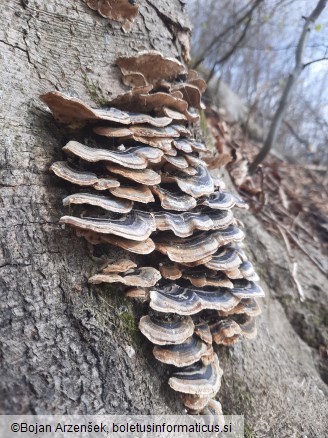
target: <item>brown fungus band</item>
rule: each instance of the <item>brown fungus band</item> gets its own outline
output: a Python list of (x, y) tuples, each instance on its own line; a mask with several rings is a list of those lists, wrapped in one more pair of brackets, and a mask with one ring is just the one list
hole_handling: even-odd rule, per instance
[[(118, 259), (107, 260), (99, 271), (88, 280), (91, 284), (115, 283), (126, 287), (126, 296), (148, 304), (148, 314), (141, 318), (139, 327), (144, 336), (154, 345), (153, 351), (155, 358), (173, 369), (169, 382), (170, 387), (181, 394), (181, 399), (188, 411), (218, 416), (222, 415), (221, 405), (215, 398), (221, 384), (222, 371), (216, 349), (217, 345), (232, 346), (243, 337), (251, 339), (256, 335), (256, 317), (261, 313), (256, 299), (263, 296), (263, 290), (255, 283), (259, 279), (243, 248), (244, 232), (238, 227), (233, 212), (234, 207), (247, 208), (246, 203), (234, 195), (222, 190), (223, 184), (213, 179), (202, 157), (207, 150), (206, 146), (191, 136), (190, 123), (199, 119), (194, 107), (202, 108), (201, 97), (206, 85), (195, 71), (188, 72), (182, 63), (150, 50), (133, 57), (120, 57), (117, 61), (125, 84), (131, 86), (131, 90), (111, 100), (106, 108), (93, 109), (79, 99), (70, 97), (56, 91), (42, 96), (57, 121), (73, 128), (89, 127), (92, 138), (84, 144), (71, 140), (63, 149), (69, 159), (51, 165), (52, 172), (75, 187), (76, 193), (67, 196), (62, 203), (70, 209), (69, 215), (61, 217), (61, 222), (75, 229), (77, 234), (93, 244), (120, 248)], [(110, 1), (87, 1), (88, 5), (103, 15), (113, 18)], [(117, 19), (129, 20), (137, 10), (137, 6), (126, 9)]]

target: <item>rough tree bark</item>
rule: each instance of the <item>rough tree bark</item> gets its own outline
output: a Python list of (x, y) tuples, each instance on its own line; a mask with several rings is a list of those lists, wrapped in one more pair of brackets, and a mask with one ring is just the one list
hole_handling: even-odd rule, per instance
[(158, 49), (166, 55), (180, 58), (187, 48), (182, 43), (188, 40), (189, 27), (183, 7), (179, 0), (143, 1), (131, 34), (123, 34), (119, 23), (110, 22), (88, 8), (83, 1), (54, 0), (50, 2), (10, 0), (1, 5), (0, 28), (0, 118), (1, 122), (0, 197), (1, 234), (0, 247), (0, 365), (1, 369), (0, 390), (0, 413), (165, 413), (182, 411), (175, 399), (169, 400), (170, 396), (163, 379), (155, 378), (158, 371), (146, 362), (141, 348), (133, 355), (139, 344), (138, 334), (134, 332), (133, 310), (109, 293), (91, 290), (86, 281), (95, 266), (86, 243), (58, 225), (59, 218), (64, 212), (61, 201), (70, 188), (48, 173), (50, 164), (62, 157), (61, 148), (72, 135), (58, 126), (39, 100), (39, 94), (56, 89), (78, 94), (85, 101), (96, 106), (122, 91), (119, 70), (114, 64), (118, 54), (133, 54), (146, 49)]

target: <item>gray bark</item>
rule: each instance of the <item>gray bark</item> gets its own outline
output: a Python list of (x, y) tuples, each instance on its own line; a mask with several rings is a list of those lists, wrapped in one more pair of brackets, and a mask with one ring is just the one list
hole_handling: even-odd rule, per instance
[[(131, 34), (124, 34), (117, 22), (110, 22), (90, 9), (81, 1), (54, 0), (50, 2), (10, 0), (1, 4), (0, 27), (0, 117), (1, 121), (0, 196), (1, 237), (0, 244), (0, 368), (0, 413), (155, 413), (180, 412), (181, 406), (168, 390), (152, 361), (144, 360), (150, 353), (134, 326), (133, 314), (139, 311), (126, 304), (115, 291), (91, 290), (86, 280), (97, 268), (87, 244), (57, 224), (64, 211), (60, 201), (72, 189), (48, 173), (49, 165), (62, 157), (61, 147), (74, 135), (59, 127), (39, 100), (39, 94), (56, 89), (74, 93), (94, 106), (122, 91), (118, 68), (114, 65), (117, 55), (125, 53), (133, 54), (146, 49), (158, 49), (166, 55), (180, 58), (185, 48), (179, 43), (188, 31), (188, 22), (180, 1), (143, 1)], [(131, 345), (137, 353), (131, 358), (129, 354)]]

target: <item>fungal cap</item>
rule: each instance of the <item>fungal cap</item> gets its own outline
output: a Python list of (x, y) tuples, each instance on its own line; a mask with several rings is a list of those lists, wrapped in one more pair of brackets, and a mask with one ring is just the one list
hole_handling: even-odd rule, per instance
[(161, 278), (160, 272), (151, 267), (142, 267), (144, 268), (130, 269), (130, 270), (120, 274), (115, 273), (105, 274), (99, 274), (95, 275), (89, 279), (89, 283), (95, 284), (106, 283), (115, 283), (119, 282), (127, 286), (144, 287), (150, 287), (155, 285)]
[[(116, 61), (117, 65), (119, 66), (124, 77), (132, 73), (141, 73), (146, 81), (146, 85), (150, 84), (155, 86), (162, 81), (174, 81), (179, 75), (187, 73), (185, 66), (177, 60), (172, 58), (166, 58), (159, 52), (152, 50), (150, 51), (140, 52), (137, 56), (125, 57), (119, 57)], [(131, 82), (129, 85), (134, 86)]]
[(182, 277), (182, 272), (179, 268), (177, 264), (173, 263), (165, 262), (167, 263), (161, 263), (159, 267), (162, 277), (166, 279), (172, 280), (176, 280)]
[(121, 185), (120, 187), (114, 188), (110, 190), (113, 195), (117, 197), (127, 199), (132, 201), (139, 202), (144, 204), (154, 202), (154, 198), (152, 193), (148, 187), (144, 185), (130, 186), (125, 186)]
[(159, 186), (152, 186), (152, 191), (160, 198), (162, 208), (166, 210), (183, 211), (187, 211), (195, 208), (197, 204), (195, 199), (191, 196), (176, 192), (170, 191)]
[(212, 344), (212, 336), (209, 325), (205, 322), (203, 321), (201, 321), (196, 324), (195, 325), (195, 334), (201, 339), (208, 344)]
[(57, 176), (65, 180), (77, 185), (82, 186), (88, 186), (93, 187), (98, 190), (105, 190), (116, 187), (119, 187), (120, 183), (116, 179), (112, 179), (98, 178), (96, 174), (90, 172), (77, 170), (71, 167), (64, 161), (60, 161), (54, 163), (49, 169)]
[(239, 267), (239, 269), (241, 273), (244, 278), (250, 281), (259, 281), (259, 278), (253, 267), (252, 263), (248, 261), (243, 261)]
[(126, 297), (129, 298), (139, 299), (143, 301), (145, 301), (147, 298), (147, 293), (145, 289), (137, 288), (130, 288), (125, 294)]
[(76, 205), (85, 204), (94, 206), (99, 207), (105, 210), (118, 213), (128, 213), (132, 210), (133, 204), (131, 201), (117, 199), (113, 197), (107, 196), (101, 196), (88, 193), (77, 193), (69, 196), (63, 199), (63, 205), (65, 206)]
[(157, 288), (150, 289), (150, 307), (158, 312), (167, 313), (165, 312), (175, 313), (179, 315), (193, 315), (205, 309), (218, 310), (231, 309), (237, 305), (240, 300), (229, 292), (229, 289), (219, 288), (206, 288), (208, 290), (192, 288), (186, 288), (176, 285), (171, 285), (167, 287), (159, 289)]
[(261, 313), (261, 309), (258, 304), (256, 300), (254, 298), (250, 298), (248, 299), (243, 299), (238, 303), (236, 307), (235, 307), (229, 311), (218, 311), (219, 316), (223, 316), (224, 317), (232, 315), (245, 314), (254, 317), (259, 316)]
[(213, 222), (206, 214), (200, 213), (187, 212), (178, 214), (164, 211), (165, 212), (155, 212), (154, 215), (156, 223), (156, 228), (161, 231), (172, 231), (176, 236), (184, 238), (192, 235), (195, 230), (209, 230), (213, 227)]
[(183, 278), (189, 280), (193, 286), (198, 287), (204, 287), (208, 286), (221, 287), (232, 289), (233, 288), (233, 284), (226, 275), (220, 272), (217, 272), (205, 269), (206, 268), (202, 267), (198, 269), (188, 269), (183, 272)]
[(231, 291), (234, 295), (240, 298), (253, 298), (264, 297), (264, 292), (262, 288), (253, 282), (243, 279), (239, 279), (241, 280), (235, 280), (233, 289)]
[(205, 397), (197, 396), (199, 395), (187, 394), (182, 394), (181, 397), (183, 403), (185, 407), (194, 412), (198, 413), (203, 409), (204, 409), (210, 400), (209, 396)]
[(121, 218), (117, 219), (80, 218), (72, 216), (64, 216), (60, 219), (60, 223), (64, 223), (73, 227), (91, 231), (102, 234), (113, 234), (128, 239), (138, 241), (145, 241), (156, 228), (154, 220), (151, 214), (133, 210), (128, 214)]
[(107, 274), (125, 272), (129, 270), (137, 267), (136, 263), (129, 259), (120, 259), (116, 261), (112, 260), (107, 260), (106, 262), (106, 266), (101, 269), (102, 273)]
[(102, 149), (93, 148), (75, 141), (71, 141), (63, 147), (63, 151), (72, 155), (74, 155), (88, 162), (95, 163), (102, 161), (106, 161), (113, 162), (122, 166), (134, 169), (146, 169), (148, 162), (155, 163), (160, 162), (163, 155), (161, 150), (147, 146), (139, 147), (134, 147), (128, 148), (123, 151), (113, 151)]
[(227, 320), (223, 320), (216, 323), (211, 326), (211, 331), (213, 339), (213, 342), (217, 344), (223, 344), (227, 337), (228, 338), (235, 337), (233, 336), (239, 335), (243, 332), (242, 331), (240, 327), (234, 320), (228, 319)]
[(158, 346), (154, 346), (153, 353), (156, 359), (166, 364), (173, 365), (177, 367), (183, 367), (191, 365), (196, 362), (200, 360), (203, 356), (208, 354), (209, 346), (203, 342), (199, 338), (192, 336), (180, 344), (174, 345)]
[(115, 174), (117, 174), (126, 178), (134, 181), (141, 184), (150, 185), (155, 185), (161, 183), (161, 178), (159, 174), (153, 170), (148, 168), (140, 170), (130, 169), (125, 168), (121, 166), (115, 165), (106, 165), (107, 170)]
[(222, 370), (220, 367), (217, 355), (215, 353), (212, 363), (206, 366), (201, 363), (195, 364), (173, 374), (173, 376), (169, 380), (169, 386), (176, 391), (188, 394), (198, 395), (202, 397), (213, 396), (217, 393), (221, 385)]
[(139, 328), (142, 333), (155, 345), (172, 345), (181, 344), (193, 334), (194, 326), (192, 319), (190, 317), (184, 318), (180, 318), (176, 316), (172, 316), (170, 320), (166, 320), (159, 318), (151, 318), (148, 314), (140, 319)]

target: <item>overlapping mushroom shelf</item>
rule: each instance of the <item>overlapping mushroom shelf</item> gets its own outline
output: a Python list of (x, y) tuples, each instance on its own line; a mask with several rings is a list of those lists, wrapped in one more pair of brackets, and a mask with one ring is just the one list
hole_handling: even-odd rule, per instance
[(213, 400), (220, 387), (222, 372), (217, 354), (213, 351), (215, 345), (233, 345), (242, 337), (252, 339), (256, 334), (256, 317), (260, 312), (256, 299), (263, 296), (263, 290), (255, 283), (258, 278), (243, 249), (244, 231), (239, 228), (233, 214), (233, 207), (246, 208), (246, 204), (234, 195), (225, 191), (223, 183), (212, 178), (202, 158), (207, 149), (205, 145), (193, 138), (190, 132), (190, 124), (199, 118), (191, 107), (200, 108), (205, 85), (195, 72), (188, 72), (178, 61), (165, 58), (157, 52), (147, 52), (133, 58), (119, 58), (118, 63), (122, 71), (124, 83), (132, 87), (130, 91), (112, 100), (107, 109), (93, 109), (78, 99), (54, 91), (41, 97), (58, 121), (74, 128), (86, 128), (90, 134), (87, 142), (70, 141), (62, 148), (68, 160), (54, 163), (50, 169), (59, 177), (75, 186), (75, 193), (66, 197), (63, 202), (73, 213), (62, 217), (60, 221), (74, 229), (92, 244), (108, 244), (125, 249), (123, 258), (109, 263), (98, 273), (89, 279), (90, 284), (120, 283), (128, 287), (127, 296), (149, 302), (149, 314), (140, 319), (140, 331), (154, 344), (153, 352), (157, 360), (174, 368), (168, 385), (181, 394), (185, 407), (195, 412), (220, 412), (220, 404)]

